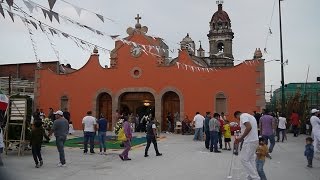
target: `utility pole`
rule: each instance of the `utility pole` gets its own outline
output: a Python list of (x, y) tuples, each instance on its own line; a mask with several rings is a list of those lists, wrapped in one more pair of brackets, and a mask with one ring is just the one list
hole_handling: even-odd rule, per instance
[(285, 89), (284, 80), (284, 70), (283, 53), (283, 49), (282, 32), (282, 28), (281, 11), (281, 1), (283, 0), (279, 0), (279, 19), (280, 35), (280, 44), (281, 60), (280, 58), (281, 64), (281, 95), (282, 93), (281, 100), (281, 113), (286, 113), (285, 104), (285, 94), (284, 87)]

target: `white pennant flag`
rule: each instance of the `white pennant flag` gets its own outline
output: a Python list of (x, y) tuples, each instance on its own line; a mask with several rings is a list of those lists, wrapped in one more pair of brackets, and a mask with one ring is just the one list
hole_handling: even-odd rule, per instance
[(78, 7), (74, 5), (72, 5), (76, 11), (79, 17), (80, 17), (82, 9), (83, 8)]
[(178, 62), (176, 62), (178, 68), (179, 70), (180, 63)]
[(206, 68), (207, 72), (209, 72), (209, 70), (210, 69)]
[(186, 69), (187, 71), (188, 69), (188, 65), (184, 64), (184, 65)]
[(200, 69), (201, 68), (197, 67), (198, 71), (200, 71)]
[(146, 55), (150, 55), (145, 51), (147, 50), (143, 49), (142, 50)]
[(156, 49), (158, 53), (160, 52), (160, 48), (157, 46), (156, 45)]
[(35, 8), (34, 4), (30, 3), (29, 1), (23, 0), (24, 3), (30, 12), (31, 13), (33, 13), (33, 11)]
[(25, 18), (20, 16), (20, 19), (23, 21), (21, 22), (28, 23), (30, 22)]
[(195, 67), (191, 66), (192, 71), (194, 72), (194, 68)]
[(141, 45), (144, 50), (146, 50), (146, 46), (145, 45)]
[(148, 45), (149, 50), (147, 51), (151, 52), (151, 51), (153, 47), (153, 46)]

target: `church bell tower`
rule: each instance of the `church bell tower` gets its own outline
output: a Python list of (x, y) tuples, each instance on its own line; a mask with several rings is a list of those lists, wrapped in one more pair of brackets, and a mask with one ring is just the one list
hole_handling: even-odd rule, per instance
[(209, 40), (210, 50), (210, 57), (212, 60), (211, 65), (214, 66), (233, 66), (233, 61), (232, 42), (234, 37), (234, 33), (232, 32), (231, 25), (231, 21), (227, 13), (223, 9), (223, 1), (219, 0), (218, 2), (217, 0), (218, 8), (218, 9), (213, 15), (210, 22), (210, 29), (208, 34), (207, 35)]

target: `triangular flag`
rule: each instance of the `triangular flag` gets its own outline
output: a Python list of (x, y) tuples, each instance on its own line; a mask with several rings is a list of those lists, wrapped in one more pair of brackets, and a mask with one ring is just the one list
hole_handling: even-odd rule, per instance
[(29, 9), (30, 13), (33, 13), (33, 11), (35, 7), (32, 5), (34, 4), (32, 4), (28, 1), (25, 0), (23, 1), (27, 8)]
[(30, 19), (31, 24), (35, 27), (36, 30), (37, 28), (37, 24), (31, 20)]
[(13, 0), (6, 0), (7, 3), (10, 7), (13, 6)]
[(37, 12), (38, 12), (38, 9), (37, 4), (29, 0), (28, 2), (32, 5)]
[(48, 12), (50, 11), (47, 11), (47, 14), (51, 22), (52, 22), (53, 16), (52, 11)]
[(44, 9), (42, 9), (43, 13), (45, 18), (47, 18), (47, 11)]
[(102, 36), (104, 35), (101, 31), (97, 30), (96, 29), (96, 33), (99, 35), (103, 35)]
[(147, 56), (148, 54), (145, 49), (142, 49), (143, 53), (144, 52)]
[(178, 68), (179, 70), (180, 63), (178, 62), (176, 62)]
[(55, 19), (56, 19), (58, 23), (60, 23), (59, 18), (59, 14), (53, 11), (50, 11)]
[(192, 71), (194, 72), (194, 68), (195, 67), (191, 66)]
[(20, 19), (23, 21), (21, 22), (28, 23), (30, 22), (25, 18), (21, 16), (20, 15)]
[(66, 38), (70, 37), (69, 36), (68, 34), (64, 33), (61, 34)]
[(0, 12), (5, 19), (5, 16), (1, 3), (0, 4)]
[(48, 28), (52, 35), (57, 34), (57, 33), (54, 29), (50, 28)]
[(56, 0), (48, 0), (49, 5), (50, 9), (51, 10), (52, 10), (54, 5), (56, 2)]
[(198, 71), (200, 71), (200, 69), (201, 68), (197, 67)]
[(72, 5), (76, 11), (79, 17), (80, 17), (82, 9), (83, 8), (80, 8), (76, 6)]
[(184, 64), (187, 71), (188, 68), (188, 65)]
[(44, 31), (45, 33), (45, 30), (42, 24), (40, 22), (39, 26), (43, 33)]
[(104, 17), (102, 15), (98, 14), (96, 14), (99, 19), (103, 22), (104, 22)]
[(11, 18), (14, 23), (14, 14), (11, 12), (7, 10), (7, 11)]

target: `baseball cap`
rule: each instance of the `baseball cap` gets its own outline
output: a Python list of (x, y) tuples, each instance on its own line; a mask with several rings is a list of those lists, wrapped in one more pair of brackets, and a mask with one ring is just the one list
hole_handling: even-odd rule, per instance
[(60, 115), (63, 116), (63, 112), (60, 110), (57, 111), (53, 113), (56, 115)]
[(314, 113), (316, 113), (320, 111), (316, 109), (312, 109), (311, 111), (312, 115)]

